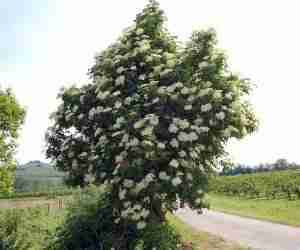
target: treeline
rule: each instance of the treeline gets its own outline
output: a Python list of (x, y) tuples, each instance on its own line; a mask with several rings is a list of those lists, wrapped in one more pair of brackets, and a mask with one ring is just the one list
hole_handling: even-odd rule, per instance
[(239, 164), (228, 167), (223, 168), (222, 172), (220, 172), (220, 175), (225, 176), (231, 176), (244, 174), (248, 174), (266, 172), (276, 171), (289, 170), (300, 170), (300, 164), (294, 163), (295, 162), (290, 163), (285, 159), (279, 159), (273, 163), (260, 164), (258, 165), (251, 166), (243, 164)]

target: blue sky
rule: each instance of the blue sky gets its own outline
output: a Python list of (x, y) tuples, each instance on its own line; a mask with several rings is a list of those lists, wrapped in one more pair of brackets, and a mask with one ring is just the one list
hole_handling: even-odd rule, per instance
[[(0, 2), (0, 84), (13, 88), (19, 100), (27, 109), (26, 121), (21, 133), (17, 158), (21, 162), (39, 159), (44, 161), (44, 134), (50, 123), (49, 116), (55, 109), (58, 103), (56, 99), (57, 92), (62, 85), (82, 84), (88, 80), (86, 72), (92, 64), (95, 53), (104, 49), (118, 37), (123, 29), (131, 24), (137, 12), (141, 10), (147, 1), (143, 0), (120, 1), (116, 0), (105, 1), (95, 0), (78, 1), (70, 0), (5, 0)], [(259, 132), (239, 142), (232, 142), (228, 148), (235, 161), (252, 164), (277, 160), (280, 156), (292, 161), (300, 162), (298, 147), (300, 120), (298, 108), (300, 104), (299, 94), (300, 90), (298, 69), (300, 54), (300, 32), (298, 26), (300, 19), (298, 12), (300, 3), (293, 0), (240, 1), (236, 0), (220, 1), (216, 0), (206, 1), (202, 0), (196, 1), (191, 0), (183, 1), (161, 0), (161, 5), (168, 17), (168, 28), (182, 40), (186, 40), (194, 29), (212, 27), (217, 30), (220, 47), (226, 50), (232, 70), (252, 79), (257, 87), (250, 98), (261, 120)]]

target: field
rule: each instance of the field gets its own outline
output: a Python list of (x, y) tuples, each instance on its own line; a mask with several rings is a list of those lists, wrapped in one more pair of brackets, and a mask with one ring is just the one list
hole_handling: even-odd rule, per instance
[(287, 171), (274, 171), (265, 173), (249, 174), (242, 175), (236, 176), (221, 176), (211, 179), (210, 184), (210, 192), (221, 195), (245, 198), (258, 199), (256, 198), (265, 199), (280, 199), (285, 198), (291, 200), (296, 199), (300, 199), (300, 170), (289, 170)]

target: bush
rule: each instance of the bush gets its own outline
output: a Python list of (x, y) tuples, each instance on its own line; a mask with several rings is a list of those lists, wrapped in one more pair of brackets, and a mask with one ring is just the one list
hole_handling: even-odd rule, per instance
[(134, 224), (121, 223), (117, 224), (113, 221), (118, 218), (112, 213), (113, 209), (111, 206), (109, 190), (105, 186), (100, 187), (90, 186), (90, 187), (74, 195), (74, 199), (68, 205), (67, 210), (67, 214), (65, 222), (56, 232), (56, 236), (48, 248), (54, 250), (79, 250), (83, 249), (96, 250), (110, 249), (143, 250), (151, 250), (155, 248), (158, 250), (167, 250), (180, 249), (180, 239), (173, 228), (166, 223), (160, 224), (149, 224), (145, 230), (137, 230)]
[(147, 229), (140, 235), (140, 239), (137, 242), (137, 244), (135, 250), (151, 250), (155, 249), (160, 250), (173, 250), (182, 249), (181, 239), (176, 231), (172, 226), (167, 223), (162, 223), (164, 224), (152, 224), (148, 225)]

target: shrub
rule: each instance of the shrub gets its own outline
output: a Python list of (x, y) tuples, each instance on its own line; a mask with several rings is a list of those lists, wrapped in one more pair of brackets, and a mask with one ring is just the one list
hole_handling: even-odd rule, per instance
[[(74, 196), (74, 197), (67, 207), (67, 213), (65, 222), (58, 230), (56, 234), (56, 239), (52, 247), (55, 249), (64, 250), (99, 249), (109, 249), (122, 237), (121, 233), (122, 229), (116, 224), (114, 222), (115, 217), (112, 212), (113, 208), (111, 206), (110, 198), (106, 189), (103, 186), (99, 188), (94, 187), (90, 187), (82, 191), (78, 191)], [(130, 235), (129, 230), (128, 231), (128, 235)]]
[(110, 211), (113, 211), (109, 189), (103, 186), (99, 187), (92, 186), (74, 195), (74, 199), (68, 204), (66, 220), (57, 231), (56, 236), (48, 248), (55, 250), (83, 250), (81, 249), (98, 250), (109, 249), (113, 248), (117, 250), (121, 249), (132, 250), (151, 250), (155, 248), (158, 250), (167, 250), (180, 249), (180, 238), (171, 226), (166, 223), (160, 224), (151, 224), (145, 229), (140, 231), (136, 229), (134, 224), (123, 223), (118, 225), (113, 221), (119, 218)]
[(175, 250), (182, 249), (182, 244), (180, 236), (178, 234), (174, 228), (166, 222), (162, 223), (164, 224), (149, 224), (146, 230), (139, 235), (139, 239), (135, 247), (135, 250), (151, 250), (155, 249), (160, 250)]

